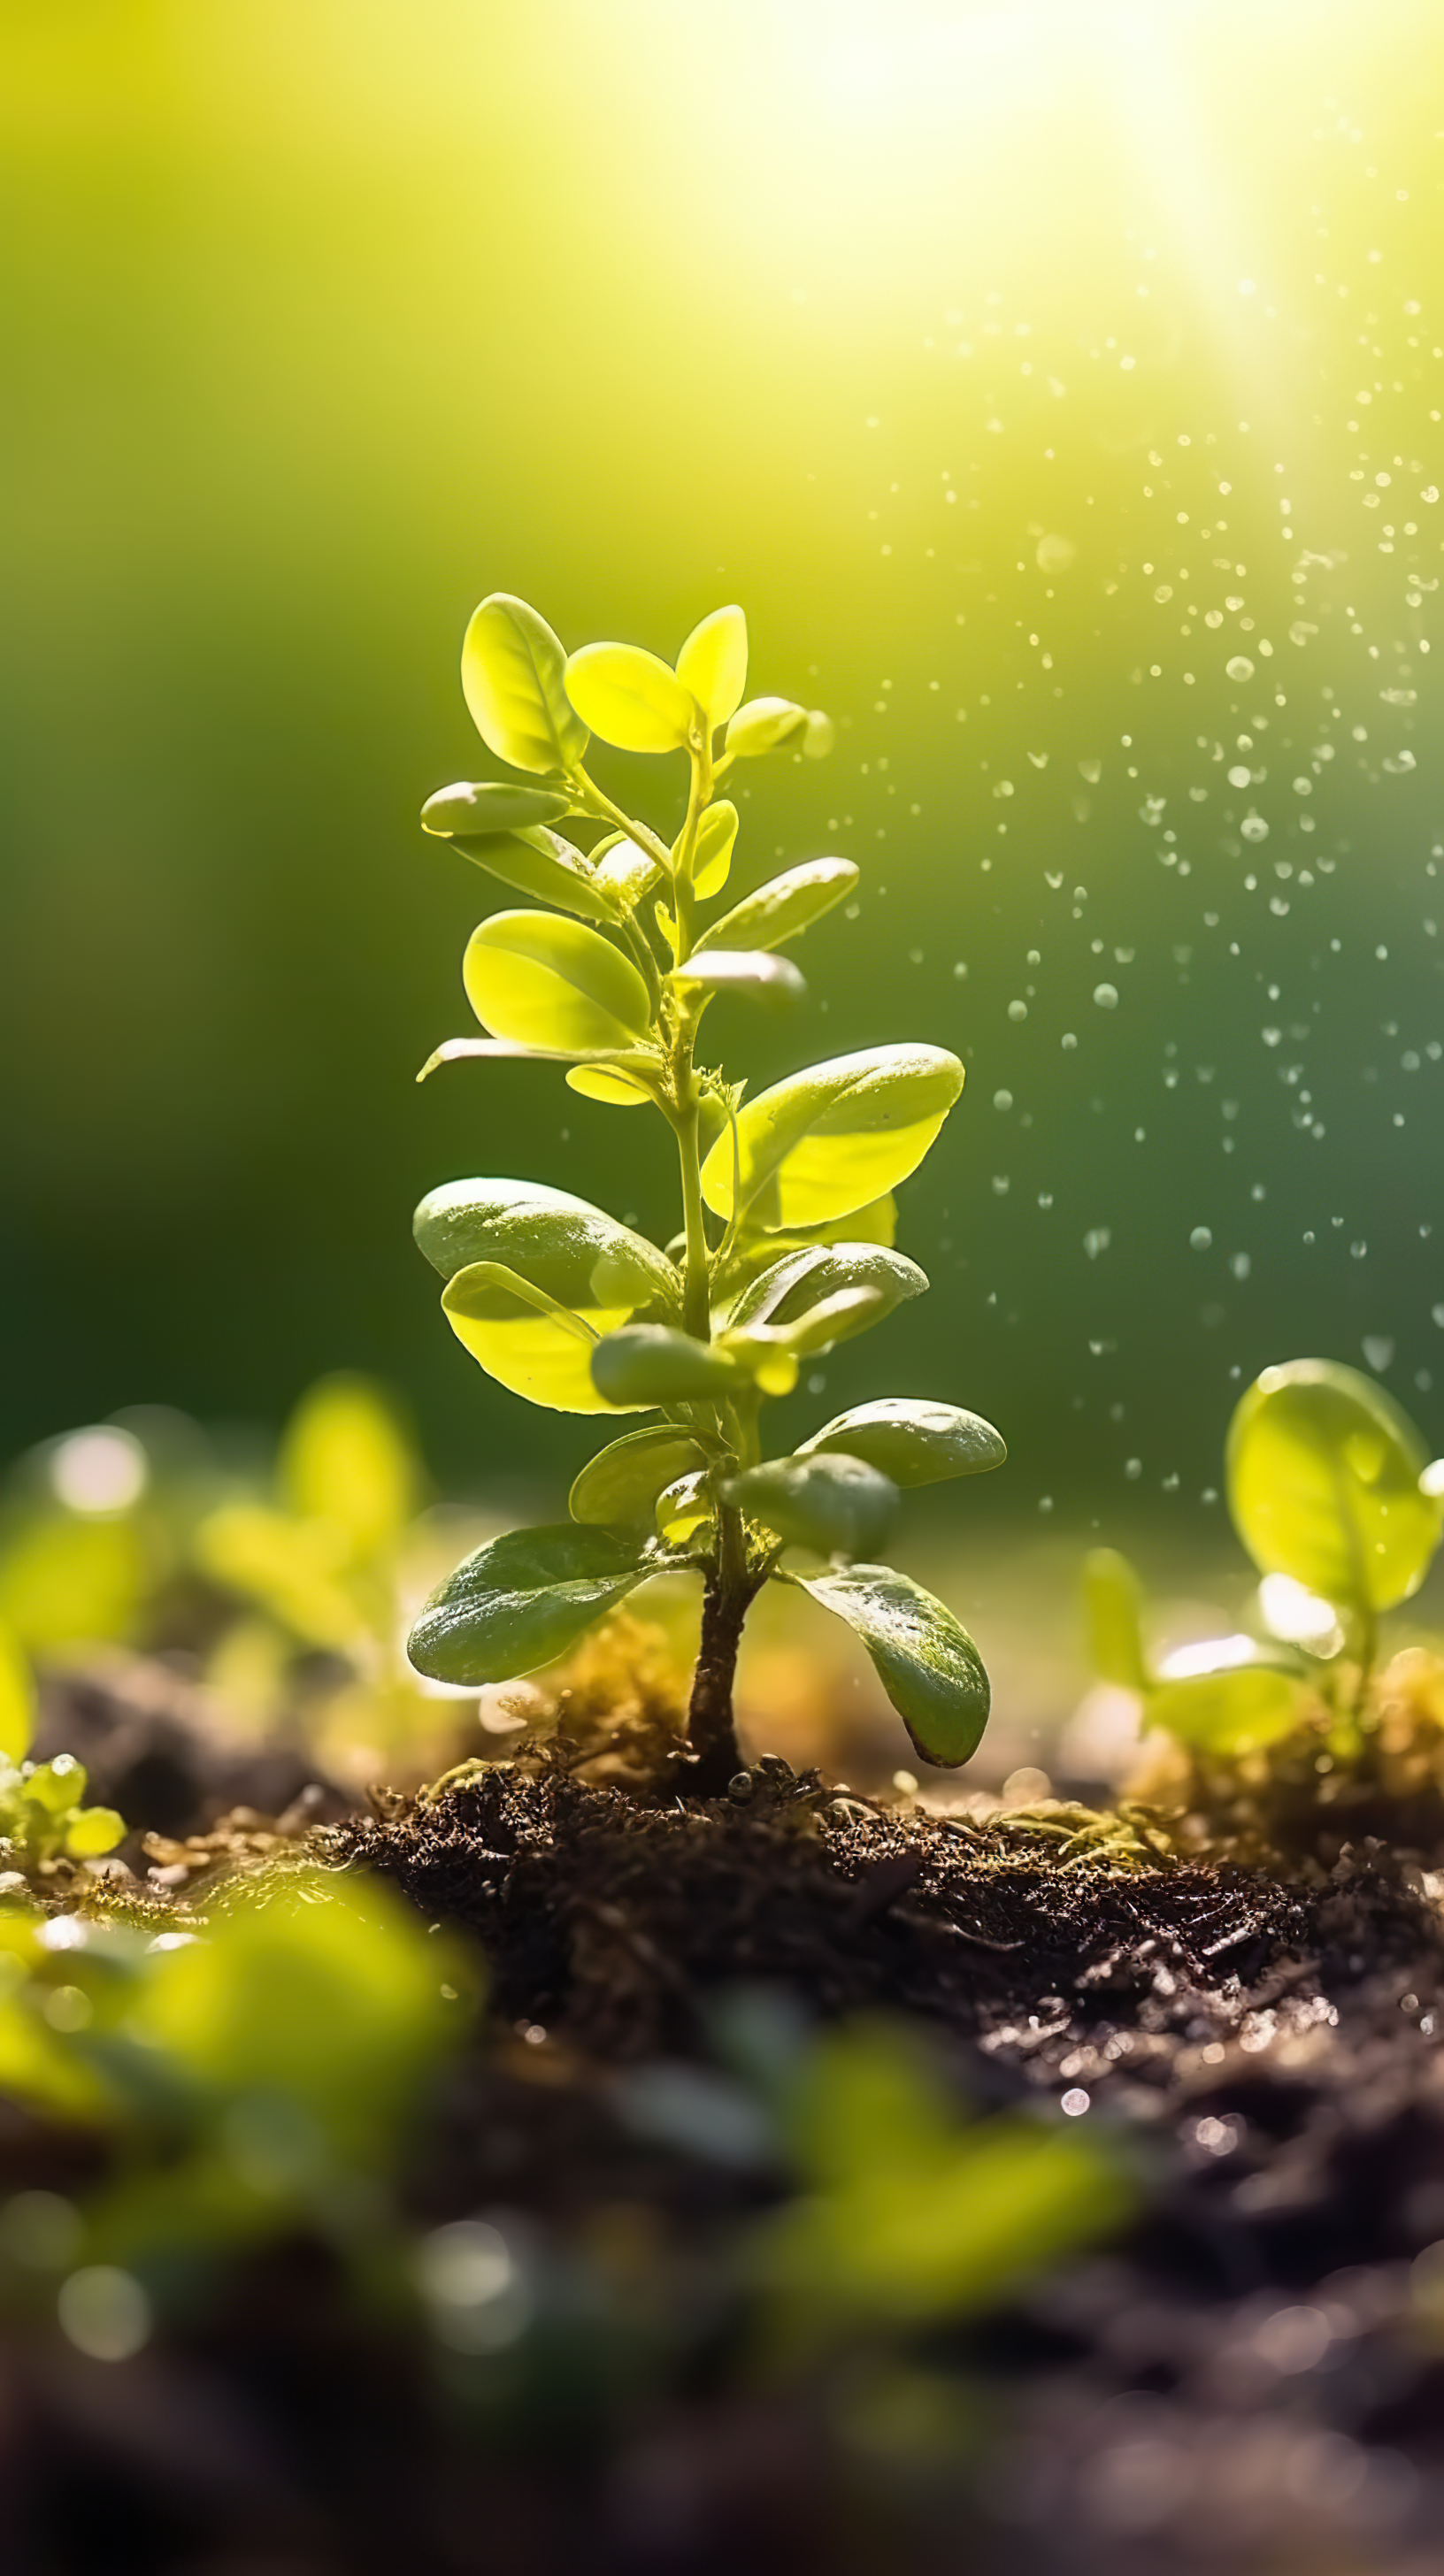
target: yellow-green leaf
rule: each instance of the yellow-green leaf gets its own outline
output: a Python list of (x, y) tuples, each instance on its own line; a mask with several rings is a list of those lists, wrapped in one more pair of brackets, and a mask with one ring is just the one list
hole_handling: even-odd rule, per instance
[(536, 787), (513, 781), (457, 783), (434, 792), (422, 808), (422, 829), (439, 837), (472, 837), (513, 832), (551, 823), (570, 812), (573, 800), (567, 790)]
[(673, 1327), (642, 1323), (615, 1330), (596, 1345), (590, 1358), (594, 1383), (610, 1404), (638, 1409), (678, 1402), (711, 1399), (734, 1390), (743, 1379), (739, 1365), (715, 1344), (704, 1343)]
[(800, 934), (854, 888), (860, 879), (856, 866), (843, 858), (827, 857), (792, 868), (754, 891), (702, 933), (694, 953), (714, 948), (771, 950)]
[(632, 1047), (648, 1033), (651, 1006), (638, 969), (600, 934), (578, 922), (525, 911), (506, 911), (488, 918), (472, 935), (464, 956), (463, 979), (468, 999), (480, 1023), (495, 1035), (546, 1048), (579, 1050)]
[(463, 1345), (490, 1376), (514, 1392), (545, 1408), (594, 1414), (612, 1409), (593, 1384), (589, 1367), (593, 1338), (614, 1331), (638, 1313), (669, 1319), (681, 1308), (678, 1272), (658, 1249), (591, 1204), (540, 1184), (501, 1179), (470, 1179), (431, 1192), (418, 1209), (413, 1227), (421, 1250), (449, 1284), (470, 1269), (507, 1269), (571, 1319), (566, 1323), (490, 1278), (447, 1306), (448, 1319)]
[[(720, 892), (727, 880), (739, 827), (738, 810), (729, 800), (721, 799), (707, 807), (700, 818), (693, 855), (692, 884), (698, 899), (708, 900)], [(680, 862), (681, 835), (673, 846), (674, 866)]]
[(692, 631), (679, 653), (676, 667), (677, 677), (703, 712), (711, 728), (727, 722), (739, 708), (745, 687), (748, 657), (748, 637), (744, 611), (734, 604), (711, 613)]
[[(936, 1047), (902, 1044), (841, 1057), (805, 1069), (745, 1104), (736, 1120), (741, 1209), (754, 1227), (813, 1226), (844, 1215), (890, 1191), (918, 1167), (963, 1086), (963, 1067), (954, 1056)], [(703, 1166), (702, 1187), (708, 1206), (727, 1219), (735, 1212), (733, 1155), (731, 1134), (720, 1137)]]
[(68, 1854), (75, 1858), (97, 1857), (112, 1851), (125, 1836), (127, 1829), (125, 1819), (115, 1810), (99, 1805), (79, 1810), (66, 1830), (65, 1847)]
[(667, 980), (698, 1019), (705, 1000), (729, 991), (772, 1005), (790, 1006), (802, 1000), (806, 992), (805, 980), (790, 960), (769, 954), (766, 950), (740, 951), (714, 949), (693, 955), (670, 972)]
[(568, 698), (565, 683), (566, 656), (557, 636), (529, 604), (509, 594), (493, 594), (483, 601), (470, 619), (463, 647), (462, 684), (467, 706), (484, 740), (497, 756), (519, 769), (537, 774), (576, 767), (587, 751), (587, 730)]
[(631, 1108), (646, 1105), (654, 1096), (646, 1085), (627, 1074), (604, 1065), (584, 1065), (569, 1068), (565, 1076), (568, 1086), (580, 1095), (609, 1105)]
[(392, 1401), (376, 1384), (360, 1376), (336, 1374), (311, 1387), (292, 1416), (283, 1440), (279, 1481), (288, 1507), (302, 1518), (329, 1522), (344, 1529), (357, 1556), (372, 1556), (396, 1541), (416, 1507), (419, 1463)]
[(1415, 1593), (1440, 1542), (1441, 1503), (1418, 1489), (1429, 1451), (1416, 1429), (1381, 1386), (1351, 1368), (1325, 1360), (1303, 1360), (1265, 1370), (1244, 1396), (1229, 1428), (1226, 1463), (1230, 1509), (1240, 1536), (1262, 1572), (1282, 1572), (1326, 1600), (1363, 1611), (1385, 1610)]
[(620, 905), (609, 887), (599, 882), (581, 851), (544, 825), (515, 832), (472, 837), (459, 834), (452, 837), (451, 846), (500, 882), (517, 891), (594, 921), (616, 921)]
[(1296, 1659), (1241, 1635), (1181, 1650), (1163, 1663), (1157, 1685), (1148, 1692), (1144, 1720), (1149, 1727), (1160, 1727), (1194, 1752), (1231, 1759), (1262, 1750), (1292, 1734), (1305, 1717), (1309, 1696)]
[(697, 708), (689, 691), (659, 657), (637, 646), (599, 641), (572, 655), (566, 666), (566, 688), (572, 705), (587, 727), (615, 747), (642, 753), (659, 753), (685, 747), (697, 722)]
[(740, 707), (729, 723), (725, 739), (725, 751), (733, 757), (758, 757), (789, 745), (801, 745), (808, 723), (808, 711), (794, 702), (773, 696), (753, 700)]
[(629, 912), (658, 881), (661, 871), (656, 861), (635, 842), (619, 834), (598, 845), (590, 855), (594, 882), (618, 911)]

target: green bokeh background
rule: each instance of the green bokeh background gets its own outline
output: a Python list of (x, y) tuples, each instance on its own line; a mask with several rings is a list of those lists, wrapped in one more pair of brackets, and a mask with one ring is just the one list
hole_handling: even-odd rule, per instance
[[(827, 706), (840, 724), (832, 763), (757, 766), (734, 883), (831, 848), (864, 866), (864, 902), (805, 943), (811, 1004), (786, 1028), (719, 1004), (712, 1026), (758, 1082), (809, 1056), (915, 1035), (966, 1054), (969, 1088), (903, 1215), (934, 1292), (791, 1401), (796, 1425), (882, 1386), (971, 1402), (1006, 1430), (1010, 1506), (1088, 1521), (1140, 1503), (1182, 1512), (1212, 1488), (1239, 1373), (1307, 1349), (1374, 1365), (1444, 1447), (1439, 1119), (1436, 703), (1440, 362), (1439, 19), (1432, 7), (740, 5), (724, 15), (641, 0), (285, 0), (11, 0), (0, 26), (4, 140), (4, 874), (0, 942), (6, 1448), (142, 1400), (274, 1423), (320, 1370), (371, 1368), (407, 1391), (437, 1471), (455, 1486), (576, 1465), (587, 1426), (530, 1413), (482, 1379), (448, 1334), (407, 1223), (422, 1190), (466, 1171), (528, 1173), (605, 1201), (665, 1239), (676, 1221), (666, 1135), (568, 1094), (546, 1069), (412, 1074), (437, 1041), (466, 1027), (459, 951), (494, 889), (415, 826), (427, 791), (487, 769), (456, 683), (464, 618), (487, 589), (523, 591), (572, 644), (614, 633), (671, 653), (700, 613), (737, 597), (753, 628), (753, 685)], [(675, 808), (669, 767), (600, 756), (613, 790)], [(1228, 788), (1240, 729), (1265, 780)]]

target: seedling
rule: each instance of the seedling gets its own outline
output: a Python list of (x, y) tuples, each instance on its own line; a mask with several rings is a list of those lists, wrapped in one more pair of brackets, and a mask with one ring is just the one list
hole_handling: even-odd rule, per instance
[(1235, 1408), (1226, 1443), (1227, 1500), (1238, 1534), (1263, 1578), (1259, 1599), (1271, 1636), (1263, 1641), (1241, 1634), (1183, 1648), (1154, 1668), (1144, 1648), (1141, 1589), (1131, 1566), (1111, 1549), (1092, 1552), (1084, 1573), (1092, 1659), (1102, 1677), (1144, 1695), (1147, 1719), (1197, 1753), (1229, 1757), (1260, 1751), (1296, 1730), (1313, 1699), (1331, 1710), (1330, 1752), (1356, 1759), (1362, 1744), (1359, 1719), (1376, 1654), (1378, 1615), (1415, 1594), (1439, 1545), (1444, 1512), (1444, 1462), (1433, 1462), (1416, 1427), (1376, 1382), (1339, 1363), (1306, 1359), (1266, 1369)]
[(125, 1820), (111, 1808), (82, 1806), (87, 1780), (86, 1768), (73, 1755), (63, 1754), (40, 1764), (26, 1758), (34, 1735), (34, 1693), (29, 1670), (17, 1647), (0, 1631), (0, 1871), (32, 1871), (58, 1857), (81, 1859), (108, 1854), (125, 1835)]
[[(801, 1365), (881, 1320), (928, 1285), (920, 1267), (894, 1250), (894, 1189), (920, 1165), (964, 1084), (958, 1058), (926, 1043), (894, 1044), (813, 1064), (753, 1098), (698, 1053), (706, 1014), (720, 995), (786, 1008), (805, 988), (783, 948), (855, 888), (859, 870), (839, 856), (790, 868), (703, 922), (728, 880), (741, 817), (717, 786), (735, 766), (784, 749), (820, 757), (832, 740), (826, 717), (774, 696), (742, 703), (749, 649), (742, 610), (726, 606), (694, 628), (672, 667), (640, 647), (603, 641), (571, 654), (526, 602), (497, 593), (476, 609), (463, 644), (462, 687), (482, 739), (520, 777), (450, 786), (428, 800), (422, 823), (502, 883), (554, 907), (494, 912), (469, 939), (462, 981), (485, 1036), (449, 1040), (422, 1071), (460, 1059), (551, 1061), (573, 1091), (624, 1113), (649, 1107), (673, 1131), (684, 1231), (666, 1252), (588, 1202), (533, 1181), (468, 1179), (431, 1192), (414, 1221), (419, 1245), (446, 1281), (441, 1304), (456, 1335), (489, 1376), (536, 1405), (569, 1412), (660, 1417), (609, 1442), (575, 1480), (568, 1523), (506, 1534), (467, 1558), (428, 1603), (409, 1640), (419, 1670), (452, 1685), (496, 1683), (547, 1664), (650, 1574), (690, 1566), (703, 1574), (702, 1631), (688, 1718), (695, 1788), (714, 1794), (739, 1767), (731, 1694), (746, 1610), (767, 1580), (796, 1584), (858, 1633), (924, 1760), (954, 1766), (972, 1754), (988, 1716), (989, 1683), (974, 1644), (948, 1609), (906, 1576), (874, 1560), (903, 1487), (992, 1469), (1006, 1453), (991, 1425), (953, 1406), (894, 1397), (850, 1408), (782, 1457), (765, 1453), (761, 1405), (794, 1387)], [(585, 767), (591, 735), (630, 753), (683, 756), (689, 773), (685, 817), (674, 839), (626, 813)], [(565, 821), (604, 827), (586, 853), (555, 828)], [(808, 1572), (782, 1560), (793, 1546), (825, 1561)]]

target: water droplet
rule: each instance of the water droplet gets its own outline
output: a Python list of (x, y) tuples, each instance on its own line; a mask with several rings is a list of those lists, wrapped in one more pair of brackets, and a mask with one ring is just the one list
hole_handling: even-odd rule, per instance
[(1366, 1334), (1362, 1341), (1362, 1348), (1370, 1369), (1377, 1374), (1382, 1374), (1388, 1369), (1394, 1357), (1395, 1343), (1391, 1337)]
[(1039, 569), (1046, 574), (1058, 574), (1067, 570), (1075, 560), (1077, 549), (1073, 541), (1056, 532), (1049, 532), (1039, 539), (1036, 549), (1035, 559)]
[(1010, 1021), (1018, 1023), (1028, 1019), (1028, 1008), (1026, 1002), (1020, 999), (1014, 999), (1007, 1005), (1007, 1015)]
[(1014, 1096), (1008, 1089), (998, 1089), (993, 1096), (993, 1105), (996, 1110), (1003, 1112), (1010, 1111), (1014, 1104)]
[(1119, 998), (1117, 988), (1110, 983), (1104, 982), (1095, 987), (1092, 998), (1096, 1006), (1102, 1009), (1111, 1011), (1117, 1007)]
[(1085, 1252), (1090, 1260), (1096, 1259), (1103, 1252), (1109, 1248), (1111, 1241), (1111, 1230), (1106, 1227), (1099, 1227), (1088, 1230), (1083, 1239)]
[(1090, 784), (1097, 784), (1101, 777), (1102, 764), (1100, 759), (1092, 758), (1079, 760), (1078, 767), (1081, 776)]
[(1189, 1237), (1190, 1247), (1196, 1251), (1205, 1251), (1211, 1248), (1213, 1239), (1210, 1228), (1199, 1226), (1192, 1230)]
[(1250, 785), (1251, 773), (1247, 766), (1241, 764), (1230, 768), (1227, 774), (1229, 784), (1236, 789), (1242, 789)]
[(1238, 1281), (1244, 1281), (1249, 1277), (1251, 1270), (1251, 1257), (1245, 1252), (1239, 1252), (1230, 1258), (1229, 1267), (1232, 1274)]
[(1226, 676), (1236, 683), (1242, 685), (1254, 676), (1255, 665), (1247, 656), (1237, 655), (1229, 659), (1225, 666)]
[(1268, 837), (1269, 826), (1266, 820), (1252, 809), (1241, 821), (1239, 828), (1243, 838), (1252, 843), (1260, 843)]

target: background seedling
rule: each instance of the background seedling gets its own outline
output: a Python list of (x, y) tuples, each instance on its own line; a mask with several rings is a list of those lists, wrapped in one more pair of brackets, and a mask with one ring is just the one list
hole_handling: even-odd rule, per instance
[[(674, 1258), (587, 1202), (532, 1181), (467, 1179), (432, 1192), (416, 1213), (417, 1242), (445, 1280), (442, 1305), (457, 1336), (492, 1378), (537, 1405), (585, 1414), (658, 1413), (660, 1422), (619, 1435), (575, 1480), (570, 1523), (508, 1534), (468, 1558), (427, 1604), (409, 1645), (421, 1672), (457, 1685), (505, 1680), (548, 1662), (652, 1572), (691, 1565), (704, 1576), (702, 1635), (688, 1719), (697, 1787), (713, 1793), (739, 1765), (731, 1693), (743, 1619), (766, 1580), (797, 1583), (859, 1634), (923, 1758), (954, 1765), (972, 1754), (988, 1716), (988, 1681), (973, 1642), (941, 1602), (874, 1558), (904, 1486), (983, 1470), (1006, 1454), (992, 1426), (957, 1408), (897, 1398), (845, 1412), (784, 1459), (765, 1456), (760, 1407), (795, 1386), (800, 1364), (872, 1325), (927, 1286), (922, 1270), (893, 1250), (893, 1189), (922, 1162), (964, 1083), (957, 1057), (929, 1044), (888, 1045), (810, 1065), (754, 1098), (698, 1056), (705, 1016), (719, 994), (785, 1009), (804, 992), (796, 966), (777, 953), (857, 884), (852, 862), (829, 856), (784, 871), (704, 926), (700, 913), (726, 886), (740, 827), (736, 806), (715, 791), (734, 764), (786, 748), (817, 757), (831, 747), (829, 720), (786, 699), (744, 699), (749, 641), (741, 609), (718, 609), (689, 635), (673, 667), (636, 646), (598, 642), (570, 655), (527, 603), (498, 593), (475, 611), (463, 645), (462, 688), (483, 740), (521, 777), (447, 787), (428, 801), (422, 822), (500, 882), (554, 908), (495, 912), (474, 931), (462, 965), (466, 993), (485, 1036), (448, 1041), (422, 1071), (459, 1058), (554, 1060), (575, 1092), (622, 1110), (651, 1106), (676, 1139), (683, 1223)], [(584, 766), (591, 735), (631, 753), (684, 756), (689, 780), (685, 820), (674, 840), (623, 811)], [(554, 828), (562, 822), (604, 827), (587, 852)], [(793, 1545), (827, 1561), (811, 1573), (781, 1562)]]
[(1376, 1653), (1378, 1616), (1416, 1593), (1438, 1547), (1444, 1515), (1444, 1462), (1429, 1463), (1427, 1447), (1411, 1422), (1378, 1383), (1335, 1361), (1301, 1360), (1266, 1369), (1237, 1405), (1225, 1443), (1228, 1502), (1237, 1532), (1263, 1577), (1259, 1602), (1272, 1635), (1264, 1641), (1240, 1634), (1185, 1647), (1154, 1668), (1144, 1648), (1141, 1587), (1131, 1565), (1113, 1550), (1093, 1551), (1085, 1565), (1085, 1599), (1091, 1658), (1101, 1677), (1144, 1696), (1147, 1724), (1162, 1727), (1195, 1752), (1228, 1756), (1258, 1751), (1294, 1732), (1311, 1698), (1323, 1698), (1335, 1714), (1330, 1750), (1348, 1757), (1360, 1752), (1358, 1718)]
[(17, 1645), (0, 1629), (0, 1871), (31, 1872), (58, 1857), (84, 1860), (112, 1851), (127, 1831), (124, 1819), (111, 1808), (82, 1805), (88, 1777), (84, 1765), (69, 1753), (40, 1764), (27, 1759), (35, 1724), (34, 1688), (29, 1669)]

